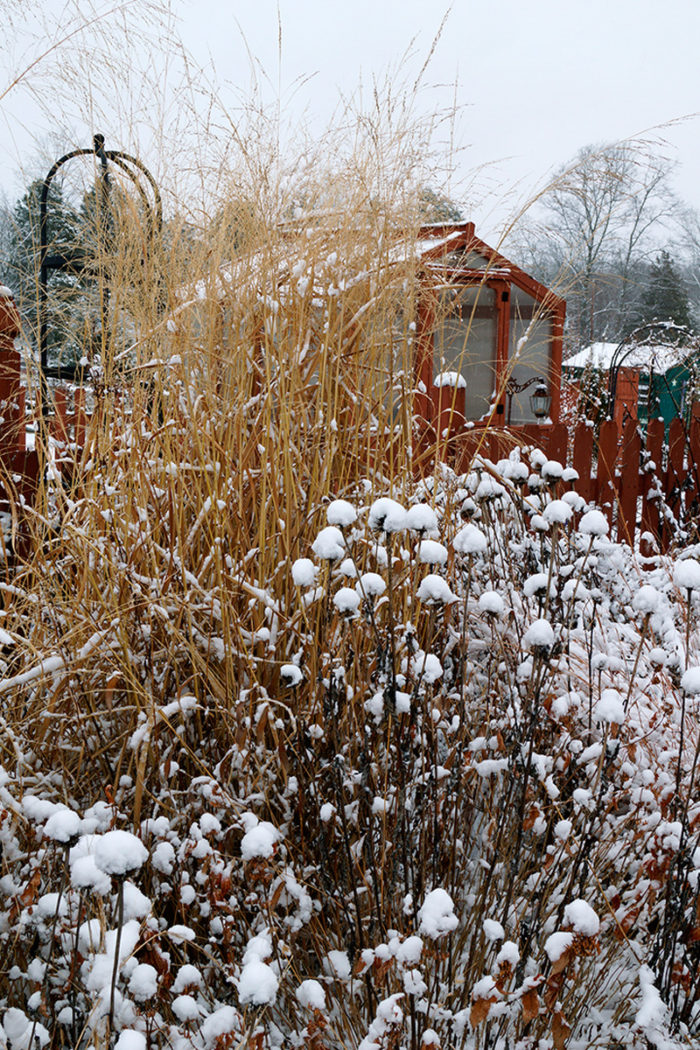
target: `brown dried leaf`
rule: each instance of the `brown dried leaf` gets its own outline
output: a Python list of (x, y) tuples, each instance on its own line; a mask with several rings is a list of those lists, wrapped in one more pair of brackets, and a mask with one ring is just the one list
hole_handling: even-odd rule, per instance
[(37, 867), (34, 871), (29, 881), (20, 895), (20, 903), (25, 907), (34, 903), (41, 881), (41, 869)]
[(494, 997), (486, 999), (478, 999), (473, 1002), (470, 1013), (470, 1024), (475, 1028), (487, 1018), (491, 1005), (496, 1001)]
[(526, 1024), (538, 1016), (539, 1012), (539, 996), (536, 988), (530, 988), (521, 997), (523, 1022)]
[(553, 1016), (552, 1023), (552, 1034), (554, 1050), (566, 1050), (566, 1042), (571, 1032), (571, 1028), (566, 1021), (561, 1011), (556, 1011)]
[(574, 946), (572, 945), (560, 955), (558, 959), (552, 962), (552, 974), (558, 974), (565, 970), (574, 957)]

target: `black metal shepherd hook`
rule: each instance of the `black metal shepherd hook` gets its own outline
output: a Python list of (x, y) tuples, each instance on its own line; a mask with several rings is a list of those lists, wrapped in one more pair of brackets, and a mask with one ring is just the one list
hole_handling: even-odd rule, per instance
[[(109, 236), (111, 179), (109, 165), (114, 165), (130, 179), (138, 193), (145, 212), (148, 233), (147, 244), (152, 245), (162, 231), (162, 204), (158, 186), (150, 172), (139, 159), (122, 151), (105, 149), (105, 137), (101, 134), (94, 134), (92, 148), (76, 149), (66, 154), (55, 162), (42, 183), (40, 203), (40, 226), (37, 331), (41, 379), (42, 415), (48, 412), (47, 377), (54, 372), (48, 367), (48, 285), (50, 271), (71, 270), (80, 274), (88, 267), (89, 257), (83, 249), (68, 248), (50, 255), (48, 245), (48, 201), (50, 186), (59, 169), (70, 160), (78, 157), (95, 156), (99, 162), (96, 190), (98, 205), (98, 236), (102, 243), (97, 247), (104, 248)], [(102, 267), (100, 272), (102, 329), (106, 332), (106, 316), (109, 300), (108, 276)], [(56, 377), (61, 378), (59, 367)], [(150, 200), (147, 188), (152, 192)]]

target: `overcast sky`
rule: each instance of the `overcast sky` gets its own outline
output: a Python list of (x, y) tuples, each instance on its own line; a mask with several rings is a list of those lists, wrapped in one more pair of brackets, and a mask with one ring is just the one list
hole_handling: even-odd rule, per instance
[[(477, 220), (488, 227), (505, 217), (501, 200), (523, 199), (582, 146), (643, 135), (662, 140), (660, 148), (678, 164), (675, 187), (688, 202), (700, 209), (700, 80), (700, 2), (692, 0), (598, 0), (502, 0), (498, 3), (455, 0), (450, 8), (436, 0), (184, 0), (172, 0), (179, 31), (195, 61), (208, 71), (200, 80), (202, 107), (210, 83), (232, 107), (248, 91), (253, 74), (269, 105), (279, 98), (284, 117), (294, 121), (303, 116), (317, 132), (333, 115), (339, 97), (370, 91), (372, 78), (410, 87), (427, 59), (445, 13), (449, 12), (414, 103), (419, 114), (457, 108), (457, 122), (444, 126), (434, 141), (447, 154), (451, 135), (457, 171), (453, 186), (456, 197), (471, 197)], [(69, 66), (75, 79), (77, 34), (0, 100), (0, 185), (11, 200), (27, 175), (42, 168), (38, 151), (89, 144), (95, 118), (74, 78), (72, 90), (54, 93), (62, 71)], [(100, 22), (103, 38), (93, 51), (102, 68), (113, 22), (115, 58), (133, 60), (133, 91), (141, 100), (114, 99), (104, 87), (104, 69), (90, 68), (91, 43), (80, 60), (79, 77), (96, 94), (102, 93), (99, 118), (111, 147), (138, 148), (145, 163), (155, 165), (153, 137), (138, 133), (140, 114), (149, 108), (139, 76), (162, 77), (165, 62), (156, 43), (161, 30), (146, 23), (147, 0), (131, 0), (126, 41), (113, 14)], [(9, 78), (40, 54), (43, 48), (93, 10), (77, 0), (6, 0), (15, 14), (10, 26)], [(178, 106), (178, 94), (161, 102), (164, 108)], [(472, 172), (478, 171), (476, 192), (467, 189)], [(41, 97), (42, 108), (30, 99), (29, 86)], [(99, 11), (113, 10), (115, 2), (96, 5)]]

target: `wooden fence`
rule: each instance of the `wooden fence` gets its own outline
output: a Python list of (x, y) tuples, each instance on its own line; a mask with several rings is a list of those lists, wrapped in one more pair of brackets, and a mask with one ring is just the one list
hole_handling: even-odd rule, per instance
[[(663, 423), (659, 420), (650, 421), (643, 436), (633, 420), (621, 427), (613, 420), (603, 422), (596, 441), (593, 425), (585, 419), (568, 428), (562, 424), (503, 427), (497, 415), (488, 427), (475, 426), (464, 421), (464, 389), (439, 388), (427, 398), (430, 418), (419, 422), (412, 456), (418, 472), (432, 470), (438, 457), (462, 473), (468, 469), (476, 453), (495, 462), (508, 454), (515, 445), (539, 447), (548, 458), (575, 469), (578, 475), (574, 488), (588, 501), (597, 503), (606, 514), (614, 536), (633, 545), (640, 540), (642, 553), (647, 553), (656, 543), (662, 551), (681, 534), (697, 540), (700, 511), (700, 402), (693, 404), (689, 423), (674, 418), (666, 442)], [(12, 297), (0, 289), (0, 507), (34, 502), (40, 469), (37, 451), (27, 447), (25, 396), (20, 374), (20, 356), (13, 343), (19, 332), (19, 318)], [(84, 390), (54, 390), (51, 416), (45, 420), (60, 459), (61, 446), (73, 454), (84, 446), (88, 419)], [(375, 441), (374, 461), (388, 462), (393, 439)], [(646, 532), (654, 541), (643, 538)]]
[(459, 472), (467, 471), (476, 453), (494, 462), (505, 457), (516, 445), (539, 447), (547, 457), (575, 470), (579, 477), (571, 484), (583, 498), (598, 505), (606, 514), (613, 536), (633, 545), (649, 534), (641, 544), (642, 553), (649, 553), (655, 545), (664, 551), (673, 540), (685, 535), (691, 541), (700, 541), (700, 401), (692, 405), (688, 423), (679, 417), (673, 420), (666, 436), (663, 420), (651, 420), (644, 433), (632, 419), (621, 428), (615, 420), (607, 420), (601, 424), (597, 440), (593, 423), (583, 419), (571, 427), (561, 424), (512, 427), (468, 427), (459, 413), (445, 407), (437, 416), (437, 427), (426, 424), (418, 447), (426, 462), (434, 460), (436, 447), (441, 449), (441, 457)]

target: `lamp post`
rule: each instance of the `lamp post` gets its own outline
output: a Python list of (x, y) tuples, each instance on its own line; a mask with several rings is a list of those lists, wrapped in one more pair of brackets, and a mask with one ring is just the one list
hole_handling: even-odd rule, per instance
[(536, 384), (535, 389), (529, 398), (532, 411), (537, 421), (546, 418), (549, 413), (552, 399), (545, 379), (541, 376), (535, 376), (519, 384), (513, 377), (508, 378), (505, 389), (508, 399), (507, 422), (510, 426), (511, 420), (512, 399), (514, 395), (523, 392)]

